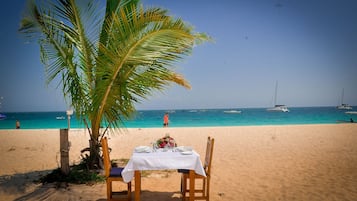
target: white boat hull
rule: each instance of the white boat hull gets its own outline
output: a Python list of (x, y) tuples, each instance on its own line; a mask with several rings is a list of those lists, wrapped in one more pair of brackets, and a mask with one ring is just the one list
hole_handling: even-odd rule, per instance
[(242, 112), (238, 110), (226, 110), (228, 111), (224, 111), (224, 113), (235, 114), (239, 114)]
[(272, 108), (268, 108), (267, 111), (278, 112), (289, 112), (289, 110), (286, 106), (282, 105), (278, 106), (276, 106)]
[(337, 109), (344, 110), (351, 110), (352, 108), (352, 107), (346, 104), (341, 104), (343, 105), (337, 106)]

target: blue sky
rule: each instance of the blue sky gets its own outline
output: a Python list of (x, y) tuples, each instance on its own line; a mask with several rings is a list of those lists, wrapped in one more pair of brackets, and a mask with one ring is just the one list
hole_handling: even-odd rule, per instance
[[(291, 107), (312, 106), (334, 106), (341, 103), (341, 93), (344, 88), (344, 102), (353, 105), (357, 105), (357, 1), (351, 0), (226, 0), (218, 1), (196, 0), (143, 0), (142, 4), (167, 8), (172, 15), (179, 17), (193, 25), (197, 31), (206, 33), (215, 39), (215, 43), (206, 43), (195, 48), (192, 55), (176, 65), (177, 71), (183, 74), (191, 83), (193, 89), (189, 90), (173, 85), (163, 92), (158, 92), (137, 106), (138, 109), (173, 109), (268, 107), (273, 105), (275, 82), (279, 82), (278, 95), (278, 103)], [(1, 110), (9, 112), (24, 111), (63, 111), (67, 109), (60, 90), (56, 88), (56, 82), (46, 87), (43, 66), (40, 62), (38, 43), (26, 44), (24, 39), (17, 31), (25, 3), (25, 0), (15, 0), (0, 8), (2, 29), (0, 35), (0, 84)]]

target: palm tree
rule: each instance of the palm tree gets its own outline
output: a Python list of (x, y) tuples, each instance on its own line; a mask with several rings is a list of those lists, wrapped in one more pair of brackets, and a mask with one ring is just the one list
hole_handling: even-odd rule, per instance
[(135, 104), (151, 96), (153, 91), (163, 91), (171, 82), (190, 89), (190, 84), (179, 74), (174, 71), (173, 64), (190, 54), (194, 46), (211, 39), (203, 33), (196, 33), (191, 26), (179, 19), (174, 18), (168, 15), (168, 11), (160, 8), (148, 8), (144, 9), (138, 0), (107, 0), (105, 5), (101, 0), (45, 0), (39, 1), (33, 0), (24, 14), (19, 31), (29, 38), (37, 39), (40, 46), (41, 60), (46, 70), (47, 84), (55, 80), (59, 80), (58, 86), (61, 86), (65, 98), (74, 110), (78, 119), (87, 118), (90, 124), (90, 161), (92, 167), (98, 163), (99, 143), (100, 138), (103, 134), (100, 128), (104, 125), (108, 128), (121, 128), (124, 120), (132, 117), (135, 112)]

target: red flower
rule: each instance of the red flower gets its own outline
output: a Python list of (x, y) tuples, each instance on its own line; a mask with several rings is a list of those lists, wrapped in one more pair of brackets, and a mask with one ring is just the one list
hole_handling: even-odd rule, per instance
[(169, 144), (171, 148), (172, 147), (176, 147), (177, 145), (174, 139), (175, 138), (173, 138), (168, 135), (164, 136), (166, 137), (160, 138), (159, 141), (158, 139), (156, 143), (159, 149), (160, 148), (165, 148), (167, 144)]

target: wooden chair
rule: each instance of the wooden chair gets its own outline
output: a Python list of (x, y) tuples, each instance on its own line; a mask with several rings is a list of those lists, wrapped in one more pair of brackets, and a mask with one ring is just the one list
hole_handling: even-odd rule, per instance
[[(105, 173), (107, 188), (107, 200), (109, 201), (114, 200), (118, 200), (113, 198), (113, 194), (116, 194), (120, 192), (113, 192), (113, 190), (112, 186), (114, 181), (117, 181), (124, 182), (121, 174), (124, 168), (120, 167), (112, 167), (109, 155), (109, 151), (107, 139), (105, 136), (101, 141), (103, 154), (103, 161), (104, 165)], [(131, 182), (127, 183), (127, 200), (130, 201), (131, 199)]]
[[(210, 184), (211, 174), (211, 167), (213, 151), (214, 143), (214, 138), (208, 137), (207, 141), (206, 152), (204, 163), (204, 168), (206, 175), (206, 177), (205, 177), (201, 175), (195, 174), (195, 181), (197, 180), (201, 180), (201, 182), (197, 184), (202, 186), (198, 186), (199, 188), (195, 184), (195, 200), (204, 200), (209, 201)], [(181, 191), (182, 195), (182, 200), (184, 201), (188, 200), (187, 192), (188, 194), (189, 192), (188, 186), (189, 174), (189, 170), (180, 170), (178, 171), (182, 173)]]

